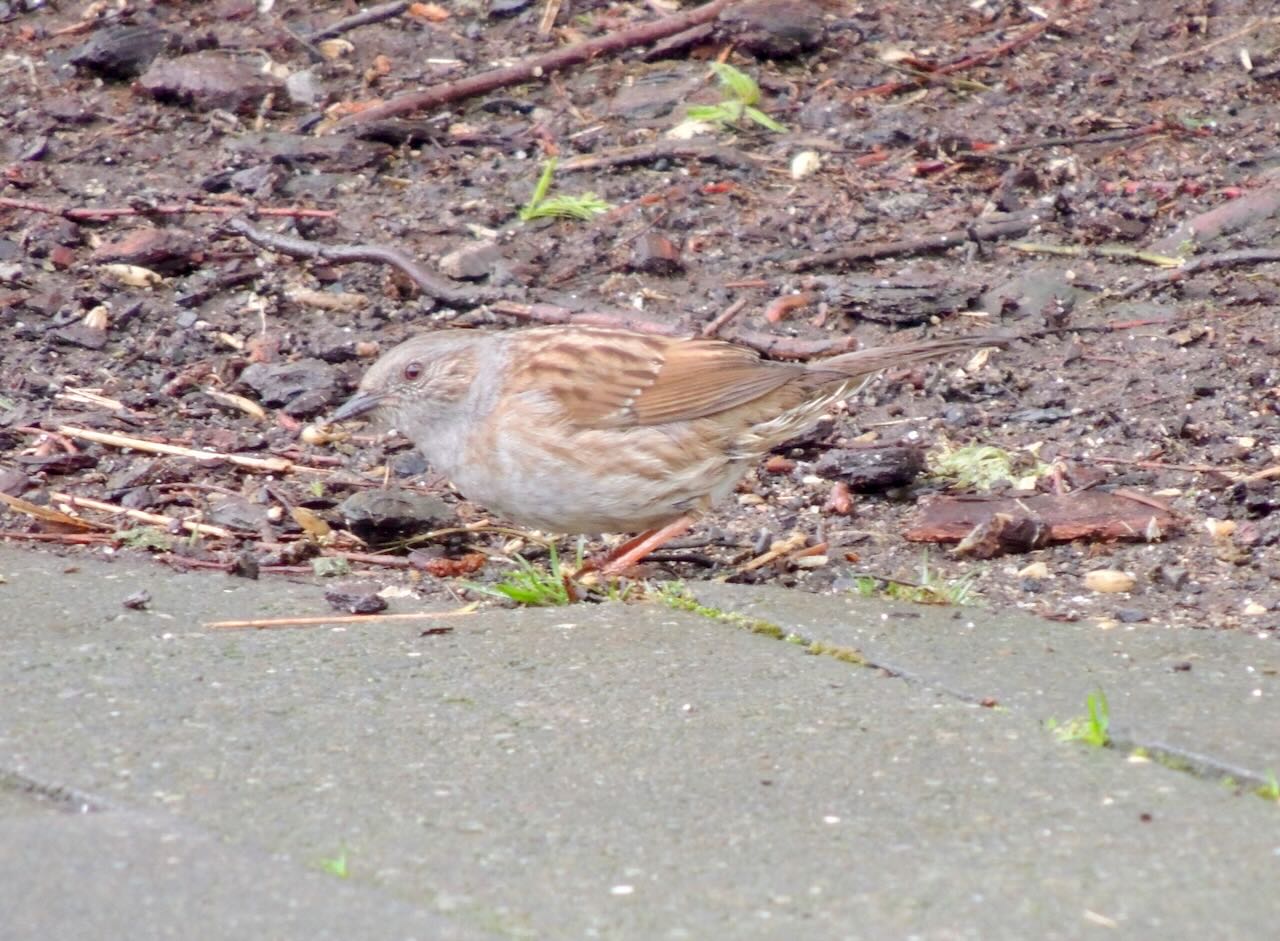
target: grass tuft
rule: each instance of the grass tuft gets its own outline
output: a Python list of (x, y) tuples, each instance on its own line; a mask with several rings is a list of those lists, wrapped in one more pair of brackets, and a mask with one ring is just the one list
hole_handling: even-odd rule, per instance
[(767, 130), (777, 133), (786, 133), (787, 127), (755, 107), (761, 100), (760, 87), (750, 76), (729, 64), (716, 62), (711, 65), (725, 93), (724, 99), (715, 105), (691, 106), (686, 109), (689, 120), (706, 122), (724, 128), (738, 125), (744, 117)]
[(1110, 745), (1109, 726), (1110, 722), (1109, 705), (1104, 692), (1100, 689), (1089, 694), (1086, 701), (1088, 715), (1075, 717), (1060, 724), (1051, 719), (1046, 724), (1061, 742), (1081, 742), (1095, 748), (1103, 748)]
[(548, 197), (557, 161), (553, 157), (545, 162), (540, 177), (528, 202), (519, 212), (519, 218), (526, 222), (544, 218), (569, 218), (588, 221), (609, 210), (611, 205), (589, 192), (576, 196), (560, 196)]

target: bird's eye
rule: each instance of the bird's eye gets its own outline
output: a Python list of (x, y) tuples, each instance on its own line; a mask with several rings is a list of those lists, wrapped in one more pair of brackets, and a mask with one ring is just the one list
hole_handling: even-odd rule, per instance
[(420, 362), (415, 361), (407, 364), (403, 370), (403, 376), (405, 380), (412, 382), (420, 378), (423, 372), (423, 368)]

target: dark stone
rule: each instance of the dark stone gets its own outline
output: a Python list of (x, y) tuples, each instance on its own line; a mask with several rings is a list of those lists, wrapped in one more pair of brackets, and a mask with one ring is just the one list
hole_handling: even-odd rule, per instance
[(143, 610), (147, 608), (152, 599), (149, 593), (144, 589), (140, 589), (125, 597), (121, 602), (124, 607), (134, 610)]
[(72, 52), (69, 60), (72, 64), (109, 80), (125, 81), (140, 75), (162, 51), (173, 51), (179, 46), (176, 37), (167, 31), (149, 25), (129, 24), (116, 24), (99, 29), (81, 46)]
[(669, 239), (657, 232), (648, 232), (635, 242), (630, 263), (632, 270), (649, 274), (664, 276), (676, 275), (685, 270), (679, 247)]
[(919, 448), (897, 445), (852, 449), (835, 449), (824, 452), (814, 465), (813, 472), (824, 478), (844, 481), (853, 492), (874, 493), (909, 484), (922, 472), (925, 466), (924, 452)]
[(1117, 620), (1123, 623), (1137, 623), (1149, 620), (1148, 614), (1140, 609), (1124, 608), (1115, 611), (1115, 616)]
[(322, 408), (336, 399), (338, 379), (337, 372), (332, 365), (316, 359), (303, 359), (291, 363), (273, 364), (255, 363), (246, 368), (238, 381), (257, 393), (261, 404), (268, 407), (285, 407), (306, 393), (323, 399)]
[(327, 602), (335, 609), (353, 614), (372, 614), (384, 610), (388, 603), (378, 594), (379, 586), (369, 582), (343, 582), (326, 588), (324, 595)]
[(505, 18), (515, 16), (531, 5), (532, 0), (489, 0), (487, 7), (489, 18)]
[(265, 97), (280, 90), (279, 83), (266, 77), (251, 61), (212, 51), (204, 51), (155, 62), (137, 81), (134, 88), (162, 102), (178, 104), (199, 111), (225, 110), (235, 113), (253, 113)]
[(268, 512), (265, 506), (253, 503), (247, 499), (238, 495), (226, 495), (216, 494), (210, 498), (209, 521), (214, 524), (236, 530), (251, 532), (258, 532), (260, 527), (268, 522)]
[(1175, 590), (1182, 590), (1188, 582), (1188, 573), (1184, 568), (1166, 565), (1160, 565), (1155, 568), (1152, 575), (1154, 581), (1166, 585)]
[(773, 59), (790, 58), (819, 47), (824, 39), (824, 21), (821, 7), (811, 0), (750, 0), (744, 3), (731, 6), (719, 16), (725, 32), (738, 47), (759, 57)]
[(444, 501), (438, 498), (403, 490), (365, 490), (353, 494), (337, 507), (350, 530), (366, 542), (381, 543), (398, 540), (413, 534), (439, 528), (453, 519), (452, 510)]
[(204, 257), (192, 233), (182, 229), (165, 227), (161, 228), (138, 228), (98, 247), (90, 258), (95, 263), (119, 263), (142, 266), (164, 274), (182, 273), (193, 269)]

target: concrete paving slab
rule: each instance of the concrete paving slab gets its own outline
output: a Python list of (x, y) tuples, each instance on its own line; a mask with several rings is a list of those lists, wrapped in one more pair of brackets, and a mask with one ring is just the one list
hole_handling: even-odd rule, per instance
[[(231, 847), (216, 838), (163, 815), (123, 811), (79, 813), (9, 790), (0, 801), (0, 887), (0, 935), (9, 941), (128, 938), (200, 941), (232, 938), (321, 939), (344, 941), (368, 936), (372, 925), (378, 938), (429, 941), (436, 939), (494, 939), (495, 935), (452, 922), (373, 889), (304, 870), (258, 851)], [(27, 805), (25, 813), (13, 813), (19, 800)]]
[(989, 698), (1043, 720), (1083, 714), (1088, 693), (1101, 688), (1109, 700), (1114, 734), (1126, 742), (1184, 757), (1206, 773), (1262, 783), (1271, 771), (1280, 774), (1280, 647), (1275, 634), (1171, 629), (1154, 622), (1103, 629), (1091, 622), (1068, 623), (1044, 621), (978, 607), (936, 607), (876, 601), (850, 596), (815, 596), (773, 588), (701, 583), (690, 588), (705, 604), (776, 622), (785, 629), (832, 644), (853, 646), (873, 661), (974, 702)]
[[(1114, 937), (1270, 938), (1280, 908), (1267, 887), (1280, 872), (1280, 811), (1272, 804), (1157, 765), (1055, 741), (1029, 709), (985, 709), (946, 692), (824, 657), (702, 617), (649, 605), (492, 612), (453, 622), (450, 635), (421, 636), (419, 626), (374, 624), (334, 629), (217, 633), (197, 627), (200, 617), (323, 612), (318, 586), (199, 578), (78, 561), (79, 571), (51, 580), (48, 559), (0, 549), (1, 601), (24, 616), (4, 625), (0, 683), (6, 691), (0, 765), (35, 780), (71, 784), (132, 813), (176, 818), (239, 852), (263, 854), (311, 880), (315, 862), (345, 850), (355, 886), (475, 932), (534, 938), (1076, 938), (1102, 930)], [(50, 816), (39, 809), (18, 820), (55, 869), (70, 850), (37, 835)], [(115, 611), (112, 599), (146, 584), (154, 598), (150, 612)], [(880, 607), (852, 614), (841, 605), (838, 616), (879, 626)], [(196, 871), (168, 891), (202, 891)], [(1062, 698), (1064, 715), (1078, 711), (1082, 694)], [(144, 886), (116, 892), (121, 910)], [(1046, 656), (1045, 688), (1062, 661)]]

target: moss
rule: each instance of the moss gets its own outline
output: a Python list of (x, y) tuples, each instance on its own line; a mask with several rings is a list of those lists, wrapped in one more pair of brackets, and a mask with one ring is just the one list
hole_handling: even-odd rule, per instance
[(731, 625), (755, 634), (765, 636), (799, 646), (810, 655), (831, 657), (842, 662), (860, 666), (872, 666), (860, 651), (855, 648), (815, 640), (787, 630), (773, 622), (703, 604), (687, 594), (682, 584), (663, 586), (658, 593), (659, 599), (667, 606)]

